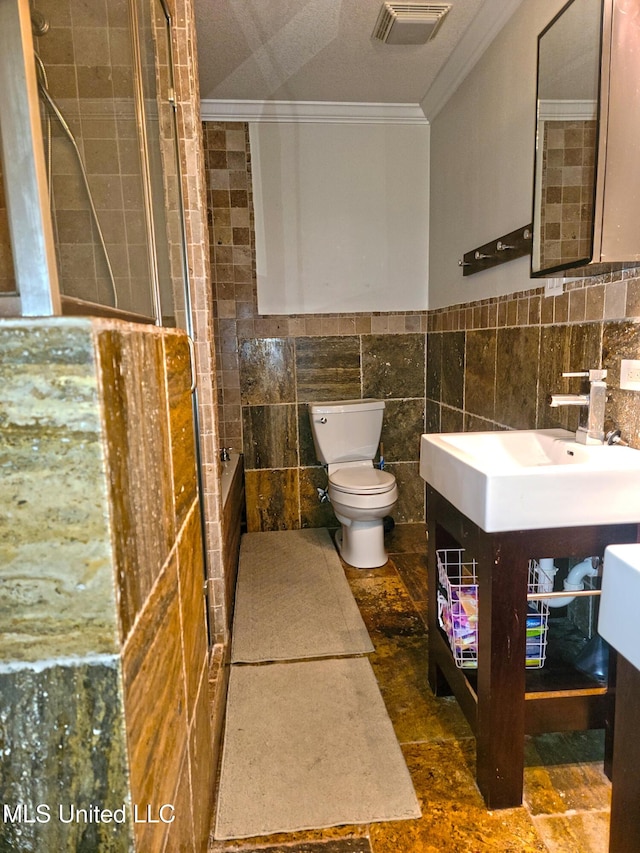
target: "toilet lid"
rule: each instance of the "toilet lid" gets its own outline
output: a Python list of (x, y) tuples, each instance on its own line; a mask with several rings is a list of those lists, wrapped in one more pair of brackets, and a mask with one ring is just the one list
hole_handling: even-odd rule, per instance
[(341, 468), (331, 474), (329, 478), (330, 484), (340, 491), (351, 493), (358, 493), (377, 494), (391, 490), (395, 483), (395, 477), (388, 472), (371, 467), (351, 467), (347, 468)]

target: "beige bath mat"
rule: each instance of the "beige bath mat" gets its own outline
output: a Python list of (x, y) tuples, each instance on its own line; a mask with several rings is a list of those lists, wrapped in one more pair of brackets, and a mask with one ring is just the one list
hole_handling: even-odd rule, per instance
[(242, 536), (232, 637), (231, 662), (257, 662), (291, 660), (366, 653), (374, 651), (370, 639), (327, 529), (302, 530), (249, 533)]
[(348, 824), (358, 824), (420, 817), (420, 809), (413, 786), (369, 661), (365, 657), (252, 666), (235, 666), (231, 668), (215, 835), (220, 840)]

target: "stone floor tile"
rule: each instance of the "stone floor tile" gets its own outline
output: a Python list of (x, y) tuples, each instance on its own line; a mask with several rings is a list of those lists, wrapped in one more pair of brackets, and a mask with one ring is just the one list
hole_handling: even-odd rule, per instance
[(372, 853), (472, 853), (488, 851), (492, 853), (541, 853), (547, 849), (538, 836), (529, 814), (524, 807), (491, 812), (486, 809), (475, 782), (464, 747), (453, 742), (444, 744), (412, 744), (404, 746), (403, 750), (422, 809), (421, 819), (370, 825)]
[(564, 816), (541, 816), (533, 817), (534, 825), (540, 838), (552, 853), (607, 853), (608, 849), (609, 827), (609, 816), (608, 811), (602, 812), (582, 812)]
[(472, 737), (472, 732), (457, 702), (452, 697), (436, 698), (429, 687), (427, 679), (427, 636), (417, 636), (394, 638), (374, 636), (375, 652), (370, 658), (385, 704), (400, 744), (417, 741), (455, 740)]

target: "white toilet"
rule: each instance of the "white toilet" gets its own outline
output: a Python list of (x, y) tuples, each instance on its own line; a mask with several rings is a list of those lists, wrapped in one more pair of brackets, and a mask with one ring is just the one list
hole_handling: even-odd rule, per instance
[(328, 466), (328, 495), (336, 516), (342, 527), (336, 538), (342, 557), (349, 565), (359, 568), (374, 568), (384, 565), (387, 560), (383, 539), (383, 521), (397, 501), (398, 493), (395, 477), (388, 472), (374, 467), (373, 462), (380, 440), (385, 404), (382, 400), (362, 399), (309, 404), (311, 425), (315, 447), (319, 460)]

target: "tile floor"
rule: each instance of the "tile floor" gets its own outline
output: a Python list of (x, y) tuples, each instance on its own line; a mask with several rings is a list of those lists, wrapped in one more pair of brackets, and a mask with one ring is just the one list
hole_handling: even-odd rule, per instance
[(343, 827), (227, 842), (210, 841), (209, 853), (227, 853), (238, 850), (265, 853), (480, 853), (484, 851), (507, 853), (546, 851), (553, 853), (607, 853), (610, 785), (602, 771), (603, 739), (600, 732), (550, 734), (527, 738), (524, 805), (519, 808), (489, 812), (474, 783), (475, 740), (454, 698), (435, 698), (428, 687), (426, 676), (426, 549), (424, 525), (399, 525), (386, 539), (390, 558), (383, 568), (372, 570), (344, 568), (375, 647), (371, 661), (424, 812), (421, 819)]

